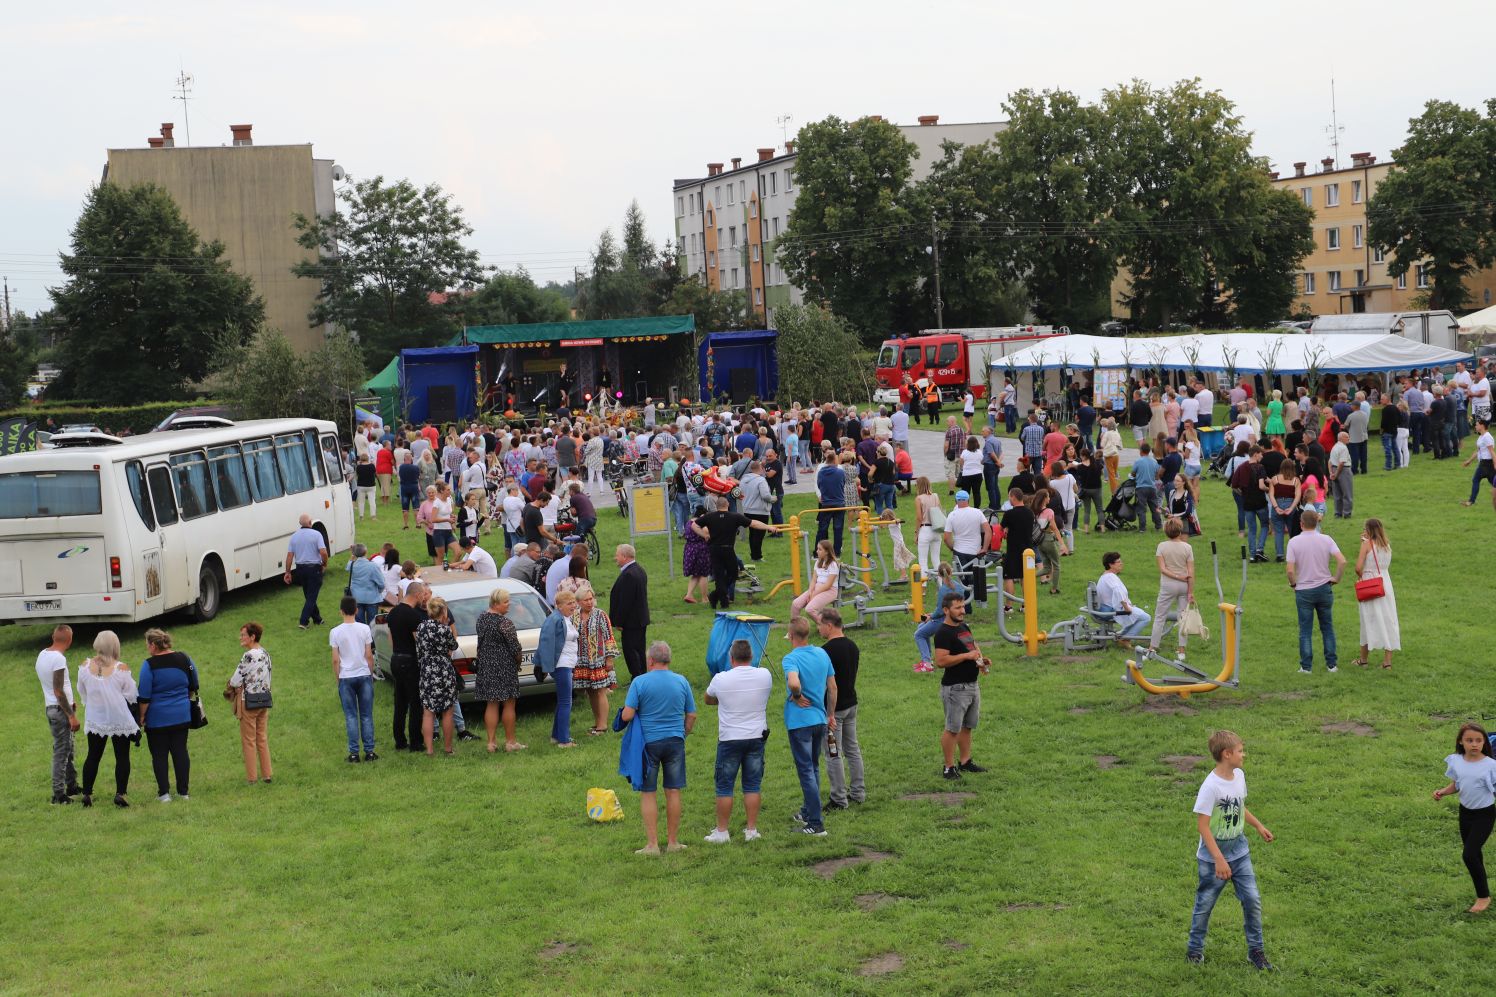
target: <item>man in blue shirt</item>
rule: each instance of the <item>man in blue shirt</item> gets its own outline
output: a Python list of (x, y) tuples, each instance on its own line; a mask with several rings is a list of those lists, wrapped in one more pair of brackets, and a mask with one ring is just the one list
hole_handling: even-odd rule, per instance
[(1145, 442), (1139, 446), (1140, 455), (1132, 465), (1136, 492), (1136, 516), (1140, 532), (1146, 532), (1150, 510), (1155, 530), (1162, 528), (1159, 503), (1158, 480), (1161, 465), (1151, 454), (1151, 446)]
[(1163, 494), (1166, 495), (1173, 489), (1175, 476), (1180, 472), (1182, 465), (1182, 458), (1178, 450), (1178, 441), (1174, 436), (1166, 439), (1166, 450), (1159, 462), (1160, 470), (1160, 487)]
[(328, 551), (321, 533), (313, 529), (310, 515), (302, 514), (299, 518), (299, 529), (291, 535), (285, 560), (284, 582), (288, 585), (294, 581), (301, 585), (305, 598), (299, 621), (299, 629), (306, 630), (309, 624), (322, 625), (322, 619), (317, 603), (323, 577), (323, 571), (328, 559)]
[(647, 650), (647, 672), (631, 680), (621, 718), (626, 724), (638, 719), (645, 744), (645, 765), (640, 803), (647, 844), (635, 854), (659, 855), (657, 785), (662, 770), (667, 802), (667, 852), (678, 852), (686, 848), (677, 841), (681, 812), (681, 791), (686, 785), (685, 737), (695, 726), (696, 709), (690, 684), (684, 677), (670, 670), (671, 650), (667, 643), (658, 640)]
[[(845, 505), (845, 471), (838, 463), (835, 447), (825, 447), (826, 461), (816, 474), (816, 483), (819, 505), (824, 508), (840, 508)], [(845, 515), (842, 511), (817, 513), (817, 527), (816, 544), (827, 538), (828, 530), (833, 536), (833, 545), (838, 558), (841, 554), (845, 519)]]
[(797, 617), (788, 624), (788, 635), (792, 649), (781, 662), (789, 692), (784, 709), (784, 719), (793, 759), (802, 790), (803, 806), (795, 818), (802, 823), (801, 833), (814, 836), (825, 836), (819, 782), (819, 759), (822, 743), (828, 728), (834, 732), (837, 689), (832, 661), (822, 648), (809, 645), (810, 623), (805, 617)]

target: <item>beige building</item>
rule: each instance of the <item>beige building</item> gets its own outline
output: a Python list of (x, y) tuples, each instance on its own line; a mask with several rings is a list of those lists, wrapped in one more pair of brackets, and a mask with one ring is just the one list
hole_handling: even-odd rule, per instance
[[(1295, 313), (1306, 311), (1314, 315), (1415, 310), (1413, 299), (1429, 292), (1430, 285), (1419, 266), (1396, 278), (1388, 276), (1388, 259), (1369, 243), (1366, 210), (1369, 201), (1394, 164), (1380, 163), (1370, 153), (1354, 153), (1351, 167), (1336, 169), (1334, 159), (1322, 159), (1319, 173), (1306, 172), (1307, 162), (1295, 163), (1293, 175), (1272, 174), (1274, 186), (1295, 194), (1314, 211), (1313, 232), (1315, 248), (1303, 261), (1297, 298), (1292, 309)], [(1489, 306), (1496, 297), (1496, 269), (1486, 269), (1466, 280), (1472, 309)]]
[(250, 277), (266, 305), (266, 324), (281, 331), (298, 350), (306, 352), (322, 344), (324, 329), (310, 326), (308, 317), (319, 289), (318, 281), (292, 275), (292, 265), (317, 258), (315, 252), (299, 247), (293, 221), (296, 214), (330, 214), (334, 206), (334, 162), (314, 158), (311, 145), (253, 146), (250, 125), (231, 125), (232, 145), (175, 147), (172, 124), (166, 123), (146, 148), (108, 150), (104, 180), (124, 185), (151, 182), (170, 192), (186, 219), (204, 241), (222, 241), (226, 258), (235, 270)]

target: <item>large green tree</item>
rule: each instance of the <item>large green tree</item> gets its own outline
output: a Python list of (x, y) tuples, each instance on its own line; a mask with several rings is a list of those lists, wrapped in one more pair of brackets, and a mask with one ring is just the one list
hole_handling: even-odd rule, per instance
[(344, 330), (336, 330), (312, 353), (301, 356), (279, 330), (265, 329), (246, 346), (232, 352), (214, 385), (214, 396), (226, 402), (242, 419), (298, 417), (322, 418), (337, 422), (345, 429), (352, 429), (353, 400), (363, 393), (362, 386), (368, 376), (359, 344)]
[(388, 185), (378, 176), (353, 183), (338, 194), (346, 207), (324, 216), (296, 215), (294, 223), (301, 246), (317, 251), (317, 258), (292, 267), (296, 276), (319, 281), (321, 291), (308, 319), (315, 324), (331, 323), (354, 333), (362, 344), (367, 365), (377, 370), (402, 348), (440, 345), (461, 330), (461, 300), (440, 292), (470, 291), (485, 280), (478, 253), (463, 244), (473, 231), (449, 196), (435, 183), (419, 188), (404, 179)]
[(569, 316), (569, 304), (562, 294), (551, 288), (539, 288), (524, 268), (513, 271), (496, 271), (477, 291), (462, 302), (465, 325), (499, 325), (565, 321)]
[(92, 189), (71, 235), (71, 251), (60, 255), (65, 284), (51, 291), (61, 376), (49, 389), (50, 396), (84, 398), (111, 405), (177, 398), (216, 369), (227, 351), (249, 342), (264, 319), (264, 307), (249, 278), (231, 271), (220, 242), (203, 243), (167, 192), (149, 183), (128, 187), (106, 182)]
[(693, 315), (698, 333), (748, 329), (753, 327), (757, 317), (749, 311), (747, 296), (744, 290), (710, 291), (697, 276), (685, 280), (677, 286), (662, 310), (662, 314), (675, 315)]
[(647, 237), (645, 217), (636, 199), (627, 207), (622, 228), (623, 238), (621, 246), (611, 229), (604, 229), (591, 255), (589, 272), (577, 287), (574, 302), (581, 317), (592, 320), (668, 314), (669, 301), (683, 280), (675, 247), (669, 243), (658, 249)]
[(1430, 279), (1429, 307), (1460, 310), (1468, 305), (1470, 295), (1463, 281), (1471, 274), (1496, 262), (1496, 98), (1485, 103), (1485, 113), (1442, 100), (1429, 100), (1422, 115), (1410, 120), (1407, 140), (1394, 154), (1396, 165), (1378, 186), (1368, 206), (1369, 240), (1390, 254), (1387, 271), (1395, 277), (1423, 262)]
[(871, 390), (872, 357), (862, 348), (857, 332), (847, 321), (825, 309), (814, 305), (788, 305), (776, 309), (776, 317), (780, 399), (857, 401), (866, 399)]

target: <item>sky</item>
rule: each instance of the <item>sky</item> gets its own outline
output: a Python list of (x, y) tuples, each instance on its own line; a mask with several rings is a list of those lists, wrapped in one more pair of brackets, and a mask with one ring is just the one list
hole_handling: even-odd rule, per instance
[[(1457, 58), (1458, 30), (1420, 52), (1408, 42), (1440, 25), (1477, 29), (1492, 24), (1487, 3), (1446, 0), (1413, 5), (1370, 0), (1342, 9), (1274, 1), (1249, 5), (1143, 0), (1126, 4), (1057, 0), (1036, 4), (931, 0), (708, 5), (677, 3), (366, 3), (323, 8), (281, 3), (120, 5), (86, 2), (49, 6), (0, 0), (5, 139), (0, 148), (0, 273), (10, 284), (12, 309), (38, 312), (61, 277), (55, 262), (109, 148), (143, 147), (162, 122), (175, 121), (177, 142), (201, 145), (228, 144), (230, 123), (253, 123), (255, 144), (307, 143), (358, 179), (376, 175), (442, 185), (462, 208), (484, 262), (510, 269), (523, 263), (538, 281), (569, 279), (606, 226), (617, 230), (630, 199), (638, 199), (658, 242), (672, 235), (673, 179), (702, 176), (709, 161), (754, 160), (756, 147), (783, 144), (782, 116), (790, 129), (834, 115), (847, 119), (875, 113), (902, 125), (934, 113), (944, 122), (1001, 120), (1004, 97), (1017, 89), (1065, 89), (1087, 99), (1135, 77), (1161, 87), (1193, 76), (1235, 101), (1259, 153), (1284, 172), (1329, 155), (1333, 73), (1344, 165), (1355, 150), (1386, 160), (1429, 98), (1476, 106), (1496, 94), (1496, 61)], [(189, 103), (173, 99), (175, 79), (184, 71), (195, 79)]]

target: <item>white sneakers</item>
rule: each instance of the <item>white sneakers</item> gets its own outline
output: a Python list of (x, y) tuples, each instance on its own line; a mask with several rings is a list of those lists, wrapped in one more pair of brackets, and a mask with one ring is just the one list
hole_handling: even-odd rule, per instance
[(168, 794), (163, 794), (158, 797), (158, 802), (164, 803), (168, 803), (172, 801), (172, 797)]
[(716, 844), (722, 844), (729, 843), (731, 839), (730, 832), (723, 829), (715, 829), (703, 838), (706, 842)]
[(755, 829), (744, 829), (743, 840), (746, 842), (757, 840), (761, 837), (760, 832)]

